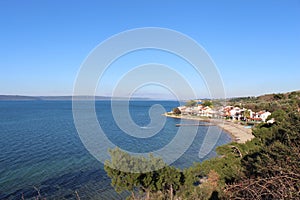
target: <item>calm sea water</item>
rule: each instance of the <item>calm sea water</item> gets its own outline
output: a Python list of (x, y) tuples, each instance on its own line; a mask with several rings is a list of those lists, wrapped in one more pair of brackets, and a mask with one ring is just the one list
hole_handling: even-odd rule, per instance
[[(96, 160), (85, 148), (80, 140), (73, 121), (72, 108), (72, 101), (0, 101), (0, 199), (21, 199), (23, 194), (25, 199), (32, 199), (38, 195), (38, 189), (42, 197), (49, 199), (75, 199), (75, 191), (77, 191), (81, 199), (124, 199), (127, 193), (117, 194), (110, 185), (110, 180), (107, 176), (103, 168), (103, 164)], [(129, 136), (122, 131), (114, 121), (110, 107), (110, 101), (96, 101), (96, 110), (100, 124), (110, 140), (117, 145), (128, 150), (138, 150), (141, 152), (145, 152), (163, 147), (173, 139), (178, 129), (175, 124), (182, 123), (186, 123), (179, 119), (167, 118), (165, 125), (161, 131), (153, 137), (140, 139)], [(140, 126), (146, 126), (150, 121), (148, 113), (150, 107), (155, 104), (161, 104), (167, 111), (179, 105), (176, 101), (132, 101), (130, 104), (130, 113), (133, 120)], [(193, 142), (189, 149), (173, 165), (182, 168), (190, 166), (195, 162), (200, 162), (203, 160), (198, 157), (199, 149), (203, 142), (208, 127), (204, 126), (200, 126)], [(230, 142), (230, 137), (223, 131), (215, 147)], [(204, 159), (215, 156), (215, 152), (211, 152)], [(189, 130), (187, 126), (185, 130), (188, 138)], [(123, 102), (119, 102), (121, 107)]]

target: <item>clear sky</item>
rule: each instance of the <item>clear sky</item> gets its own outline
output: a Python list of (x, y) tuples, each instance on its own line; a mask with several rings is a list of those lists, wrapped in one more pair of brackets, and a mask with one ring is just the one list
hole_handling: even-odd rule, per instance
[[(196, 0), (192, 1), (161, 0), (111, 1), (35, 0), (0, 0), (0, 94), (37, 95), (71, 95), (75, 79), (81, 64), (88, 55), (98, 44), (114, 34), (130, 29), (145, 27), (159, 27), (173, 29), (191, 37), (204, 47), (214, 61), (222, 77), (227, 96), (249, 96), (270, 93), (285, 92), (300, 89), (300, 0), (252, 0), (204, 1)], [(109, 95), (114, 82), (119, 77), (112, 78), (119, 68), (111, 69), (111, 76), (108, 71), (97, 91), (97, 95)], [(192, 71), (180, 69), (179, 65), (174, 64), (173, 59), (174, 68), (178, 71), (185, 72), (192, 85), (198, 85)], [(157, 95), (155, 87), (145, 87), (141, 93)], [(141, 58), (139, 64), (143, 64), (143, 56), (138, 55), (131, 57), (134, 64), (136, 57)], [(148, 57), (158, 52), (147, 52), (143, 54), (146, 62)], [(202, 86), (199, 86), (199, 96), (205, 97), (206, 93), (202, 91)], [(163, 61), (168, 63), (168, 56), (164, 56)], [(161, 89), (157, 89), (157, 94), (164, 91)]]

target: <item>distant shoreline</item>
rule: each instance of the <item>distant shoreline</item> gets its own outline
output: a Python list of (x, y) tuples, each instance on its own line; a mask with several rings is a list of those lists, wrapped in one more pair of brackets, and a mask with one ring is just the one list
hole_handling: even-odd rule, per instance
[(0, 101), (70, 101), (74, 100), (83, 101), (95, 101), (108, 100), (127, 101), (127, 100), (134, 101), (174, 101), (176, 100), (168, 99), (159, 99), (155, 98), (139, 97), (121, 97), (101, 96), (53, 96), (33, 96), (15, 95), (0, 95)]
[(171, 115), (166, 113), (162, 114), (167, 117), (173, 118), (190, 120), (206, 122), (213, 124), (217, 126), (229, 134), (233, 140), (234, 141), (238, 143), (244, 143), (253, 139), (254, 137), (254, 135), (252, 133), (252, 129), (250, 128), (246, 128), (242, 125), (234, 123), (234, 122), (221, 119), (216, 119), (202, 118), (197, 116), (179, 115)]

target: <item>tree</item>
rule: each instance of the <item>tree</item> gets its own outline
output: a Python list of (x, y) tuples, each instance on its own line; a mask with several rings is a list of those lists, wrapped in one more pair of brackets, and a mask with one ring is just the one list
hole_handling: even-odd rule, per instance
[[(111, 161), (107, 160), (105, 164), (104, 168), (107, 173), (107, 174), (111, 179), (111, 184), (118, 193), (120, 193), (127, 190), (127, 191), (131, 192), (132, 196), (133, 199), (137, 199), (135, 197), (135, 193), (133, 192), (138, 189), (139, 185), (138, 179), (140, 175), (137, 173), (132, 173), (129, 171), (134, 163), (134, 160), (131, 159), (129, 154), (126, 153), (122, 151), (118, 148), (109, 151), (111, 157)], [(123, 166), (123, 168), (119, 167)]]
[(180, 115), (181, 113), (180, 109), (177, 107), (175, 108), (173, 108), (173, 113), (177, 115)]
[(273, 94), (273, 98), (276, 100), (280, 100), (285, 98), (284, 94), (279, 93), (277, 94)]
[(178, 190), (181, 184), (180, 180), (181, 182), (182, 173), (177, 169), (174, 167), (168, 166), (158, 171), (159, 175), (157, 185), (160, 190), (163, 191), (167, 190), (169, 193), (170, 200), (173, 200), (174, 191)]
[(187, 102), (185, 106), (189, 107), (193, 107), (197, 105), (197, 102), (195, 100), (191, 100)]
[(247, 121), (248, 118), (249, 120), (250, 118), (250, 110), (245, 110), (243, 114)]
[(208, 107), (212, 107), (213, 105), (211, 101), (205, 100), (207, 101), (204, 101), (202, 105), (205, 107), (208, 106)]
[(286, 120), (288, 117), (287, 113), (283, 110), (281, 109), (279, 109), (275, 111), (267, 118), (269, 119), (273, 118), (278, 122), (280, 123), (286, 121)]
[(292, 91), (294, 92), (291, 92), (288, 96), (289, 99), (296, 99), (300, 96), (300, 92)]
[(104, 168), (108, 175), (111, 179), (111, 183), (117, 192), (127, 191), (131, 192), (132, 199), (137, 199), (136, 193), (143, 195), (146, 200), (149, 200), (151, 193), (156, 193), (160, 190), (163, 194), (167, 191), (171, 200), (176, 190), (178, 190), (180, 186), (182, 177), (182, 173), (177, 169), (173, 167), (168, 166), (164, 163), (162, 159), (156, 158), (150, 154), (148, 158), (143, 157), (139, 156), (132, 156), (127, 153), (122, 151), (118, 148), (109, 151), (112, 160), (106, 160)]

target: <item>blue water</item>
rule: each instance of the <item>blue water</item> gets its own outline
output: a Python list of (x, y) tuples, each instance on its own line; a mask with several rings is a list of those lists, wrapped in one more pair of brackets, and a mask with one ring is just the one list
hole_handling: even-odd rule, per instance
[[(23, 194), (24, 199), (32, 199), (38, 195), (37, 188), (40, 192), (41, 196), (50, 199), (75, 199), (75, 191), (77, 191), (81, 199), (124, 199), (127, 193), (117, 194), (110, 185), (110, 180), (107, 176), (103, 168), (103, 164), (95, 159), (85, 148), (78, 136), (73, 120), (71, 101), (0, 101), (0, 199), (21, 199)], [(135, 138), (124, 133), (117, 125), (114, 121), (110, 107), (110, 101), (96, 101), (96, 109), (99, 123), (107, 135), (108, 138), (117, 145), (127, 150), (135, 150), (139, 152), (147, 152), (154, 149), (158, 149), (164, 146), (174, 138), (178, 129), (175, 124), (188, 122), (179, 119), (167, 118), (165, 125), (161, 131), (152, 137), (146, 138)], [(148, 114), (149, 108), (155, 104), (160, 104), (168, 111), (179, 105), (176, 101), (132, 101), (130, 104), (130, 114), (135, 123), (142, 127), (147, 126), (150, 122), (150, 118)], [(194, 162), (198, 162), (216, 155), (213, 151), (201, 160), (198, 156), (199, 149), (202, 144), (204, 138), (208, 127), (204, 126), (200, 126), (196, 136), (192, 144), (182, 157), (177, 160), (173, 165), (182, 168), (190, 166)], [(215, 147), (227, 143), (231, 141), (230, 137), (223, 131)], [(189, 133), (189, 127), (186, 128), (187, 138)]]

